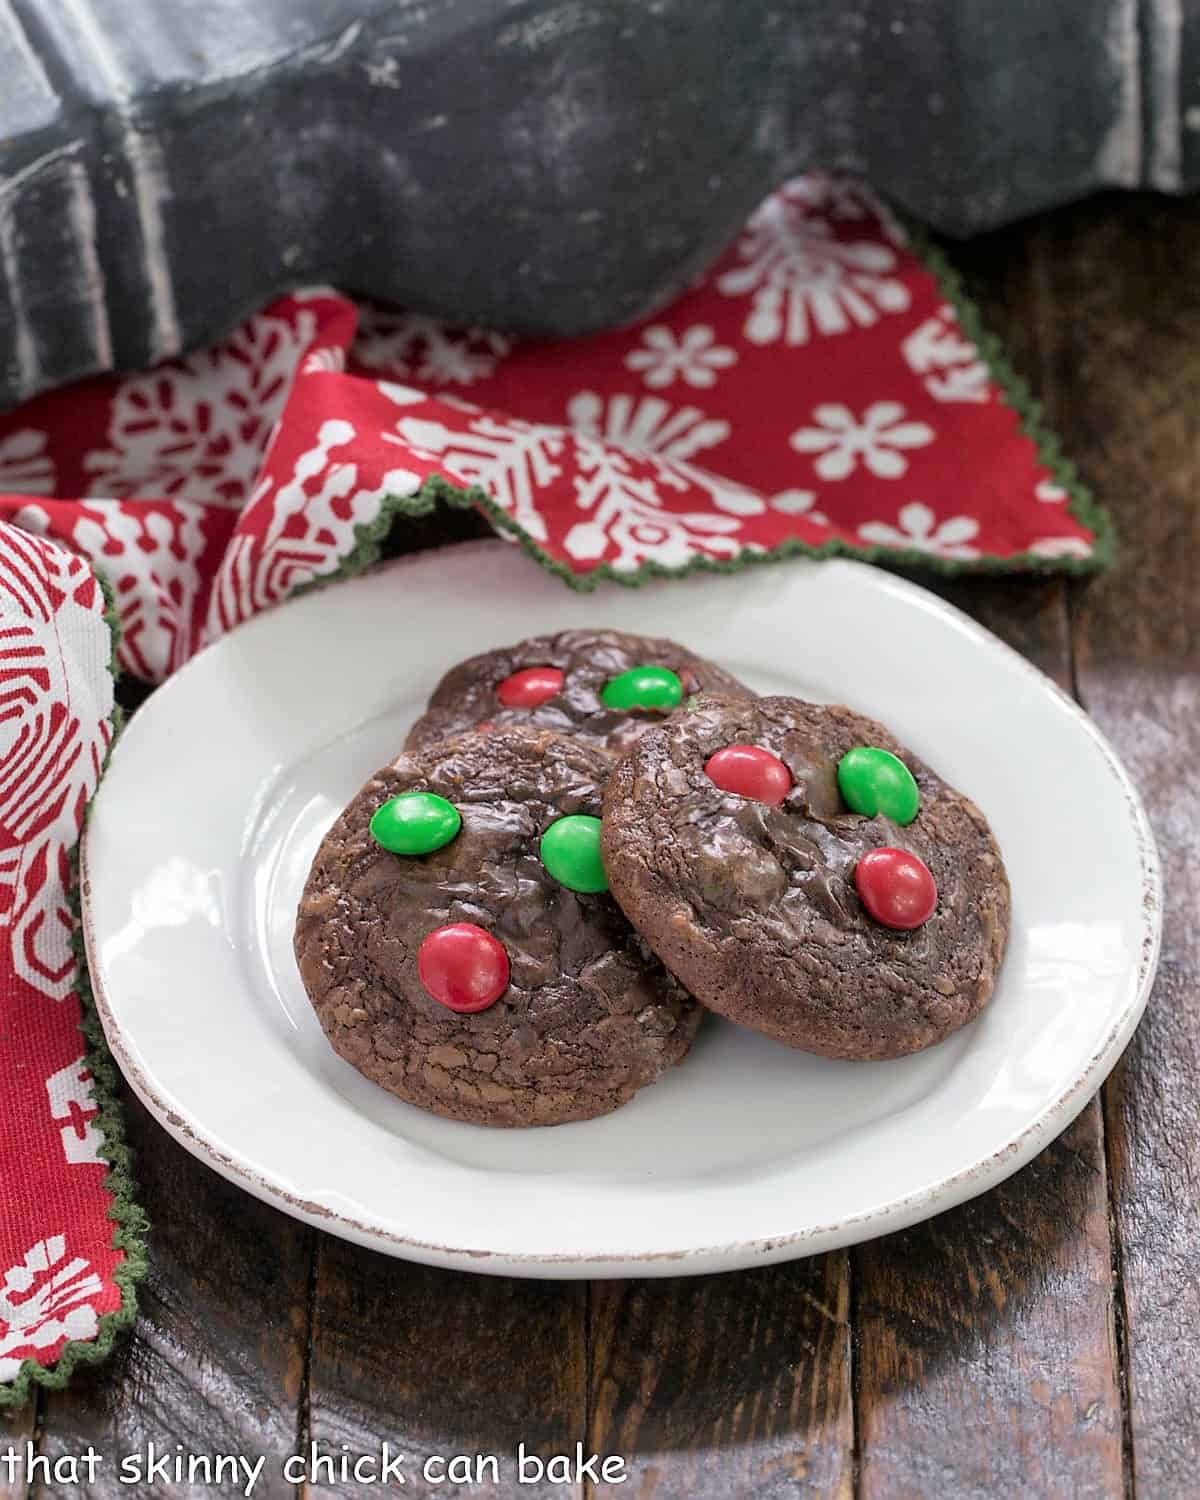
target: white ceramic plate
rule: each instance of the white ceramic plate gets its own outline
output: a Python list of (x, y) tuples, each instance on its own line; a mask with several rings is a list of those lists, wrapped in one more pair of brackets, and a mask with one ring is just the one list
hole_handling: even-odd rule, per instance
[[(264, 614), (198, 656), (143, 706), (119, 743), (94, 807), (84, 848), (84, 925), (97, 996), (110, 1045), (136, 1092), (184, 1147), (248, 1190), (319, 1227), (403, 1257), (483, 1271), (553, 1277), (714, 1271), (801, 1256), (899, 1228), (983, 1191), (1025, 1163), (1077, 1114), (1119, 1057), (1144, 1006), (1156, 961), (1161, 916), (1158, 861), (1143, 809), (1114, 753), (1080, 710), (1017, 654), (924, 590), (856, 562), (793, 563), (630, 590), (574, 594), (502, 543), (479, 543), (405, 560)], [(392, 1099), (332, 1054), (307, 1003), (290, 948), (296, 900), (320, 837), (367, 775), (390, 758), (441, 672), (460, 657), (537, 632), (591, 623), (677, 637), (762, 690), (842, 702), (877, 716), (985, 810), (1012, 877), (1013, 931), (999, 987), (983, 1017), (934, 1050), (896, 1062), (851, 1064), (800, 1055), (723, 1021), (708, 1020), (689, 1059), (613, 1116), (552, 1129), (492, 1130), (444, 1121)]]

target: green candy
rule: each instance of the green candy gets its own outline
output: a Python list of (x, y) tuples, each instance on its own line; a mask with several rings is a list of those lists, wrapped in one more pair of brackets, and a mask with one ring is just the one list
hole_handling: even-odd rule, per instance
[(837, 769), (837, 779), (842, 796), (852, 811), (870, 817), (882, 815), (901, 825), (907, 825), (917, 817), (920, 804), (920, 793), (912, 774), (900, 759), (883, 749), (870, 747), (855, 747), (842, 756)]
[(604, 687), (600, 695), (602, 703), (608, 708), (622, 710), (639, 709), (672, 710), (680, 704), (683, 694), (682, 684), (678, 676), (670, 669), (649, 665), (639, 665), (629, 669), (610, 680)]
[(456, 837), (461, 827), (461, 816), (453, 804), (437, 794), (425, 792), (409, 792), (393, 798), (382, 804), (374, 814), (369, 825), (371, 835), (382, 848), (394, 854), (409, 856), (428, 854), (444, 846)]
[(553, 878), (571, 890), (582, 893), (596, 893), (608, 891), (608, 884), (601, 857), (600, 843), (601, 819), (586, 815), (570, 815), (559, 819), (547, 828), (540, 842), (540, 854), (543, 865)]

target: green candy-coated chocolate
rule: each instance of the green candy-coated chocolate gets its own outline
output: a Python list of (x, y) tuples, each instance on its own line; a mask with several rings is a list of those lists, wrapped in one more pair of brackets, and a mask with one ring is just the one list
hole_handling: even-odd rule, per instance
[(899, 758), (884, 749), (860, 746), (852, 749), (842, 756), (837, 769), (838, 784), (843, 798), (852, 811), (870, 817), (882, 815), (900, 825), (907, 825), (916, 818), (920, 805), (920, 794), (917, 784), (910, 771)]
[(622, 710), (639, 709), (671, 710), (678, 706), (682, 700), (683, 690), (679, 676), (669, 669), (651, 665), (639, 665), (629, 669), (610, 680), (604, 687), (600, 695), (602, 703), (608, 708)]
[(582, 893), (597, 893), (607, 891), (608, 886), (600, 851), (601, 822), (598, 818), (586, 815), (569, 815), (559, 819), (547, 828), (540, 842), (540, 853), (543, 864), (553, 878), (570, 889)]
[(408, 856), (424, 855), (443, 847), (455, 838), (461, 827), (461, 817), (457, 809), (445, 798), (433, 793), (415, 791), (402, 794), (383, 803), (374, 814), (369, 825), (371, 835), (381, 847), (391, 853)]

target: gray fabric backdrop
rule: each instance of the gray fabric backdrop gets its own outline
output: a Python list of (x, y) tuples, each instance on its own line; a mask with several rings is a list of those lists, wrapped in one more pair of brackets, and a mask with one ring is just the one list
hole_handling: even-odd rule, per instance
[(1200, 0), (475, 0), (0, 0), (0, 404), (93, 371), (140, 365), (210, 340), (284, 286), (317, 279), (461, 320), (521, 331), (571, 333), (630, 319), (677, 292), (725, 244), (756, 200), (786, 175), (812, 167), (849, 169), (937, 229), (964, 235), (1109, 185), (1183, 190), (1200, 177)]

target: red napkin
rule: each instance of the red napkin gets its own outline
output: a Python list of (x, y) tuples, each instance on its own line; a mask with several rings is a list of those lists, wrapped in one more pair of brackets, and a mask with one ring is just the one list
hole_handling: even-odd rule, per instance
[(113, 735), (112, 640), (100, 578), (119, 617), (120, 668), (159, 682), (205, 642), (298, 589), (372, 560), (391, 522), (441, 503), (478, 505), (505, 535), (575, 586), (832, 552), (951, 568), (1095, 569), (1108, 559), (1110, 523), (1076, 483), (939, 260), (916, 253), (902, 228), (858, 183), (806, 176), (771, 195), (719, 263), (672, 307), (632, 328), (565, 343), (519, 342), (485, 330), (452, 330), (423, 316), (355, 305), (328, 288), (292, 293), (250, 319), (220, 345), (153, 370), (50, 393), (1, 418), (0, 425), (0, 685), (0, 1201), (0, 1402), (23, 1397), (30, 1378), (61, 1381), (77, 1359), (99, 1357), (131, 1310), (141, 1237), (105, 1055), (71, 946), (70, 856)]

